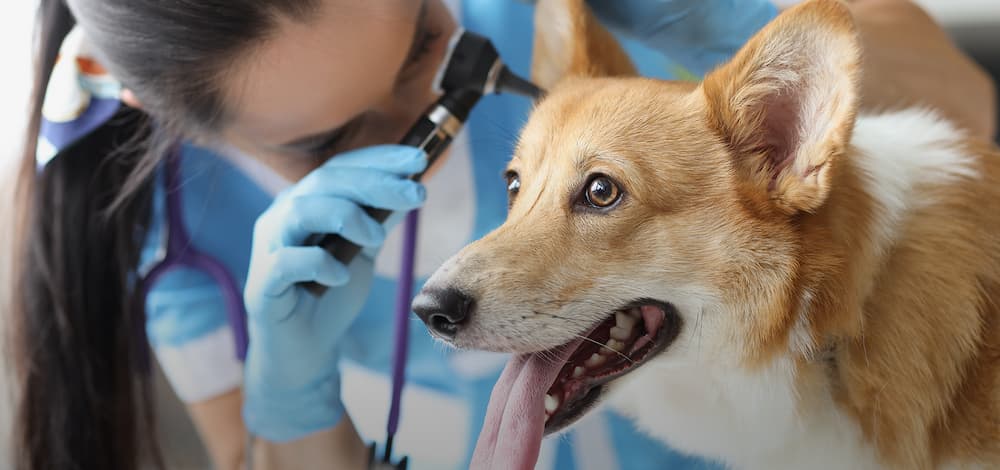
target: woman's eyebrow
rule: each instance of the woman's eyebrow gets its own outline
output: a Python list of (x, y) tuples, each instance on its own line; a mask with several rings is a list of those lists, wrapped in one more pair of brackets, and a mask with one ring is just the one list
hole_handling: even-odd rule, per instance
[[(334, 128), (309, 135), (293, 139), (279, 146), (291, 149), (307, 149), (315, 146), (319, 143), (330, 142), (357, 118), (356, 117), (347, 122)], [(413, 57), (420, 46), (420, 42), (425, 30), (427, 11), (427, 0), (421, 0), (421, 2), (418, 13), (415, 18), (414, 32), (412, 36), (410, 46), (406, 58), (400, 66), (395, 75), (398, 76), (409, 61), (409, 58)]]

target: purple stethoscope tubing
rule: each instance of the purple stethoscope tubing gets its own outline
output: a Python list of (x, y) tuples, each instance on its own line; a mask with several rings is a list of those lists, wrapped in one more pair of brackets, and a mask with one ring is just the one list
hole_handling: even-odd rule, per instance
[(182, 210), (180, 176), (181, 153), (179, 143), (171, 149), (165, 162), (164, 181), (166, 201), (166, 218), (165, 249), (162, 254), (162, 259), (153, 266), (143, 277), (141, 285), (141, 305), (145, 306), (145, 300), (152, 287), (163, 275), (177, 268), (185, 267), (200, 270), (211, 276), (218, 285), (225, 301), (228, 321), (233, 332), (236, 356), (241, 361), (245, 360), (248, 342), (245, 307), (242, 298), (242, 290), (225, 266), (217, 260), (195, 248), (190, 239), (183, 220)]

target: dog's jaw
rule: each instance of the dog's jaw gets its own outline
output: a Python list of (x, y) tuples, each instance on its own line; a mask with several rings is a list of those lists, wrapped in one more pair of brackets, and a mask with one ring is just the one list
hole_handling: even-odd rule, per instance
[(621, 378), (638, 371), (647, 363), (669, 348), (681, 332), (683, 324), (680, 316), (672, 305), (660, 301), (641, 299), (616, 312), (609, 319), (579, 336), (587, 338), (568, 359), (546, 394), (546, 434), (552, 433), (572, 424), (603, 398), (609, 386)]

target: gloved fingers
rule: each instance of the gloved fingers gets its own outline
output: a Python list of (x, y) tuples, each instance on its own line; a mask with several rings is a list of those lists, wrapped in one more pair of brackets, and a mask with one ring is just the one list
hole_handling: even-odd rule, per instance
[(344, 180), (338, 176), (346, 169), (365, 170), (388, 173), (403, 177), (418, 173), (427, 168), (427, 154), (422, 150), (412, 146), (394, 145), (379, 145), (355, 150), (334, 156), (328, 160), (301, 180), (298, 185), (309, 187), (324, 187), (332, 180)]
[(345, 167), (329, 173), (329, 179), (319, 180), (320, 173), (311, 174), (308, 178), (314, 177), (308, 181), (304, 180), (296, 188), (295, 192), (286, 198), (292, 198), (317, 195), (347, 199), (361, 205), (393, 211), (409, 210), (421, 206), (426, 198), (426, 191), (422, 184), (388, 172)]
[(284, 220), (278, 220), (280, 246), (300, 245), (310, 234), (337, 234), (361, 247), (371, 247), (380, 246), (384, 241), (386, 235), (383, 227), (364, 211), (362, 207), (348, 200), (334, 197), (320, 196), (302, 196), (287, 200)]
[(320, 247), (301, 247), (293, 246), (279, 248), (265, 256), (261, 263), (254, 263), (253, 268), (259, 272), (250, 272), (250, 277), (253, 282), (248, 282), (247, 290), (253, 300), (264, 296), (273, 298), (282, 296), (296, 284), (304, 282), (315, 282), (330, 287), (346, 285), (350, 278), (348, 269)]

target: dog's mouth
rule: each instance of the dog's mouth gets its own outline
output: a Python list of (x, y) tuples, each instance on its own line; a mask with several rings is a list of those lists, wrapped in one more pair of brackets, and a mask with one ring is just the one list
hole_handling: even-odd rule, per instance
[(607, 319), (593, 328), (564, 364), (545, 395), (545, 434), (555, 432), (571, 424), (585, 414), (600, 398), (609, 383), (633, 371), (667, 348), (676, 338), (680, 328), (680, 318), (673, 306), (664, 302), (649, 300), (638, 300), (609, 315)]
[(505, 468), (531, 468), (535, 465), (543, 436), (567, 426), (582, 416), (598, 401), (610, 382), (636, 370), (670, 345), (678, 336), (681, 326), (680, 316), (672, 305), (656, 300), (638, 300), (608, 315), (605, 319), (571, 342), (545, 351), (516, 355), (511, 358), (493, 389), (484, 424), (473, 457), (472, 468), (487, 468), (500, 464)]

